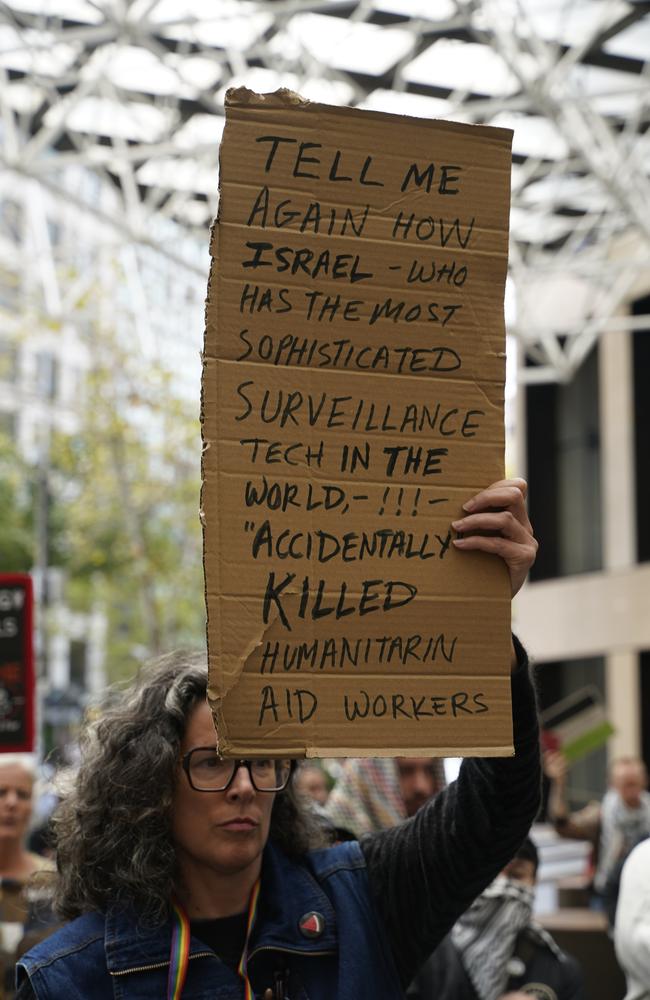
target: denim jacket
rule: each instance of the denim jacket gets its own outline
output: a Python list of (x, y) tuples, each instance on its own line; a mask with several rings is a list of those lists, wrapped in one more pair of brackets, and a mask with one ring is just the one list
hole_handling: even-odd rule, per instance
[[(399, 1000), (403, 995), (386, 932), (372, 901), (364, 859), (358, 843), (352, 842), (309, 854), (302, 863), (293, 862), (270, 843), (265, 850), (259, 910), (248, 951), (248, 974), (254, 991), (261, 998), (269, 987), (275, 1000)], [(105, 916), (96, 912), (80, 917), (27, 953), (18, 964), (18, 986), (29, 976), (34, 994), (40, 1000), (165, 1000), (171, 941), (171, 922), (153, 929), (140, 927), (134, 915), (111, 909)], [(243, 981), (202, 942), (192, 936), (188, 972), (182, 1000), (242, 1000)]]

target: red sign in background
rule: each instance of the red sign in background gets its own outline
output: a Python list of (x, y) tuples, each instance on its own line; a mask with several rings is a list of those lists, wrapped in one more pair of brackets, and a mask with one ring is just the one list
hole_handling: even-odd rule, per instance
[(33, 590), (31, 577), (26, 574), (0, 574), (0, 753), (30, 751), (34, 750), (34, 719), (35, 683), (33, 653)]

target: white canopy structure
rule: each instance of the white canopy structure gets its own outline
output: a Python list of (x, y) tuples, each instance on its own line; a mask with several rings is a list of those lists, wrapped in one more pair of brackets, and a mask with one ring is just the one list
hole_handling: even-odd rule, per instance
[[(511, 127), (515, 129), (508, 328), (519, 340), (520, 377), (527, 381), (568, 381), (603, 329), (646, 327), (650, 316), (627, 316), (625, 306), (647, 272), (650, 247), (650, 3), (627, 0), (15, 0), (0, 3), (0, 298), (17, 313), (26, 308), (24, 294), (36, 281), (48, 312), (65, 322), (67, 309), (98, 276), (88, 252), (94, 227), (114, 248), (113, 260), (121, 261), (133, 309), (141, 311), (141, 330), (151, 323), (151, 298), (145, 287), (152, 266), (183, 277), (185, 294), (199, 304), (207, 272), (207, 232), (216, 210), (218, 157), (225, 89), (239, 84), (264, 93), (285, 86), (321, 102)], [(73, 213), (90, 242), (60, 239), (56, 213)], [(66, 272), (75, 276), (72, 285), (61, 281)]]

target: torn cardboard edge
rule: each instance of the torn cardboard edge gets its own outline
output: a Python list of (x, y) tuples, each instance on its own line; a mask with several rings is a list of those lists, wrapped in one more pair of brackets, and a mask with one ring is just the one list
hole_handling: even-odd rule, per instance
[(472, 757), (515, 757), (514, 747), (511, 743), (503, 746), (469, 746), (463, 747), (463, 754), (459, 753), (458, 747), (419, 747), (375, 749), (368, 750), (348, 747), (340, 747), (326, 748), (312, 747), (308, 748), (303, 759), (321, 759), (329, 757), (340, 758), (354, 757), (358, 758), (421, 757), (442, 757), (446, 758), (463, 756)]
[(276, 111), (285, 109), (295, 112), (323, 112), (335, 118), (361, 117), (366, 120), (375, 120), (383, 125), (391, 122), (405, 124), (415, 123), (453, 133), (461, 132), (466, 133), (470, 127), (474, 136), (482, 135), (485, 139), (511, 143), (515, 131), (506, 127), (456, 122), (445, 119), (427, 118), (344, 106), (330, 105), (312, 101), (287, 88), (261, 94), (243, 86), (230, 88), (226, 91), (224, 104), (226, 111), (254, 107), (256, 111)]

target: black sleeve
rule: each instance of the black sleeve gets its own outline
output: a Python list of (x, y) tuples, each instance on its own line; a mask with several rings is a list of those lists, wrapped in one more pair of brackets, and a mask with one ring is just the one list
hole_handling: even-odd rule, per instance
[(562, 964), (562, 982), (561, 989), (558, 994), (558, 1000), (587, 1000), (587, 996), (585, 990), (584, 978), (581, 966), (573, 957), (565, 954), (565, 960)]
[(394, 828), (365, 836), (361, 841), (373, 896), (386, 926), (402, 983), (406, 986), (459, 916), (510, 860), (528, 832), (540, 804), (541, 773), (536, 705), (526, 655), (520, 644), (515, 640), (518, 663), (511, 680), (515, 757), (464, 759), (458, 779), (421, 809), (413, 818)]

